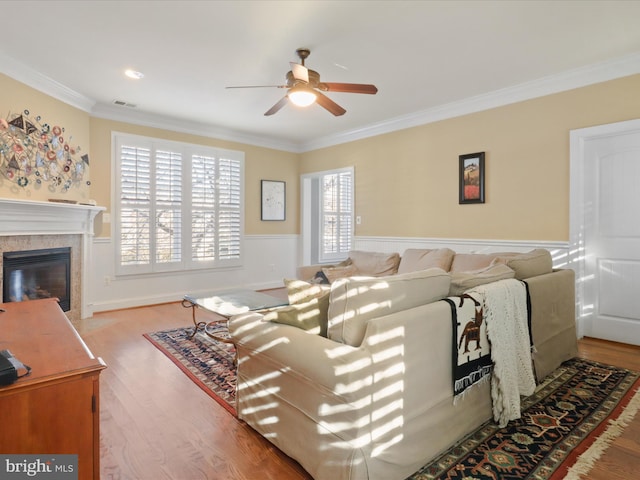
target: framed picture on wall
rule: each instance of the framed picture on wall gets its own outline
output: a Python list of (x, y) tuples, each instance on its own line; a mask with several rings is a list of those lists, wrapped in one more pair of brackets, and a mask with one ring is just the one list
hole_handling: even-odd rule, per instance
[(261, 180), (261, 221), (285, 221), (286, 183), (283, 181)]
[(485, 152), (479, 152), (459, 156), (459, 204), (485, 203), (485, 198), (484, 180), (485, 178)]

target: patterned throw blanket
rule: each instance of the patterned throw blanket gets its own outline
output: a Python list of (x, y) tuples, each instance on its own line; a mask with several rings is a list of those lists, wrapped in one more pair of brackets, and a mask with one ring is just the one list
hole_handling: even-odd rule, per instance
[(481, 303), (468, 294), (457, 297), (451, 297), (444, 299), (451, 305), (453, 326), (453, 377), (454, 403), (458, 400), (465, 391), (488, 376), (492, 369), (491, 351), (484, 319), (483, 308)]
[(494, 420), (503, 426), (509, 421), (520, 417), (520, 395), (528, 396), (534, 392), (535, 381), (531, 359), (531, 341), (529, 324), (528, 297), (525, 283), (515, 280), (504, 280), (474, 288), (460, 297), (449, 297), (446, 301), (452, 306), (454, 351), (453, 370), (454, 402), (469, 388), (486, 378), (493, 368), (493, 374), (491, 377)]

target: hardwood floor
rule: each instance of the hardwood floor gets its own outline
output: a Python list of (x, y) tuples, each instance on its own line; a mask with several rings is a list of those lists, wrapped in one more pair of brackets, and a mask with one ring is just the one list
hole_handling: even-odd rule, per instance
[[(102, 357), (109, 367), (101, 374), (101, 480), (161, 480), (166, 479), (189, 480), (203, 479), (224, 480), (265, 479), (282, 480), (311, 478), (297, 463), (282, 453), (245, 424), (237, 420), (193, 383), (164, 355), (143, 337), (144, 333), (181, 326), (192, 326), (190, 309), (183, 308), (179, 302), (154, 306), (101, 313), (79, 324), (79, 332), (95, 355)], [(615, 441), (588, 476), (589, 480), (613, 480), (635, 478), (640, 467), (640, 413), (619, 438)], [(640, 371), (640, 348), (592, 339), (584, 339), (579, 342), (580, 355), (586, 358)], [(198, 317), (206, 319), (207, 313), (199, 309)]]

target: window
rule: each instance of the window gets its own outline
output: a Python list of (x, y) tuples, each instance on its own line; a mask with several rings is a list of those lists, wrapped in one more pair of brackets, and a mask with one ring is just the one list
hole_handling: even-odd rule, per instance
[(118, 274), (132, 274), (241, 265), (242, 251), (243, 153), (123, 134), (114, 134), (115, 171), (115, 220)]
[(320, 226), (321, 230), (320, 261), (323, 262), (346, 258), (347, 253), (351, 250), (353, 224), (353, 170), (323, 174), (320, 179), (321, 203)]

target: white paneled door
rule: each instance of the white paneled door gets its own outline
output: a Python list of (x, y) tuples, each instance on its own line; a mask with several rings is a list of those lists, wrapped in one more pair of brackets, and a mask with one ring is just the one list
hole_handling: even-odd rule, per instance
[(615, 341), (640, 345), (640, 120), (580, 130), (572, 132), (572, 241), (578, 248), (578, 311), (583, 335)]

